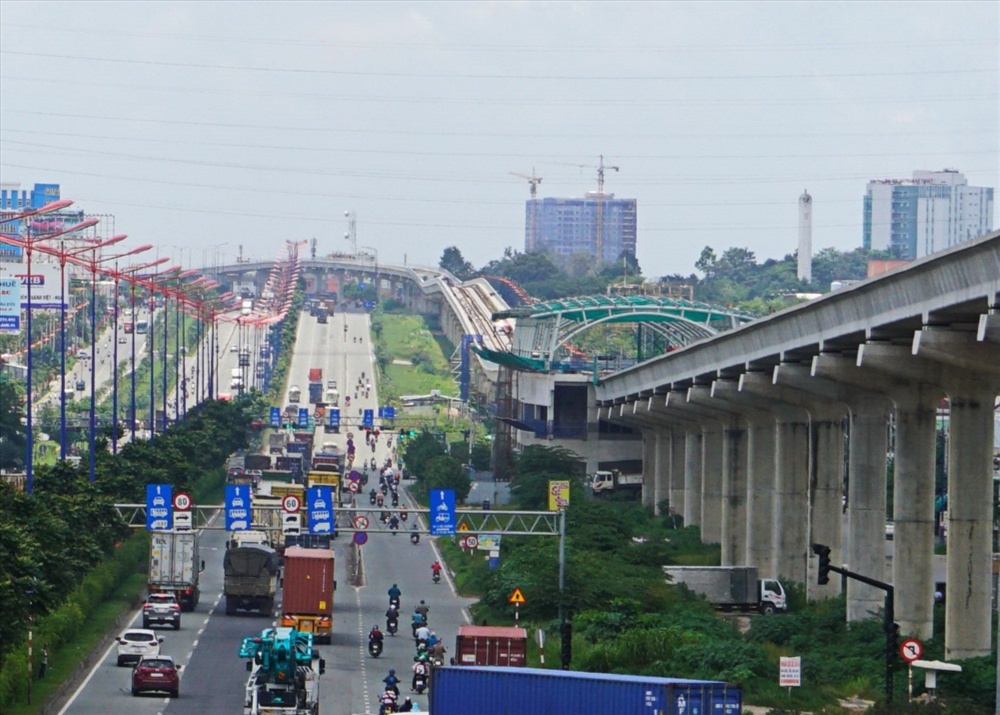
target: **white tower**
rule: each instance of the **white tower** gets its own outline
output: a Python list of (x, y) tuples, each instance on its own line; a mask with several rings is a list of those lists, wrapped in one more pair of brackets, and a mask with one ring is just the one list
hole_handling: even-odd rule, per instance
[(799, 214), (798, 259), (797, 275), (799, 280), (809, 282), (813, 279), (811, 274), (812, 248), (812, 219), (811, 206), (812, 198), (805, 189), (798, 201)]

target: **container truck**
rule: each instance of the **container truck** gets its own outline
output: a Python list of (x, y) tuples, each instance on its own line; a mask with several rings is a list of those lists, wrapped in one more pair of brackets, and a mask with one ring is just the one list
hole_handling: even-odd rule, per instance
[(759, 579), (757, 567), (747, 566), (664, 566), (663, 570), (673, 584), (682, 584), (694, 593), (704, 596), (718, 611), (755, 612), (766, 614), (787, 610), (787, 599), (785, 590), (780, 582), (775, 579)]
[(461, 666), (499, 666), (522, 667), (526, 664), (527, 644), (527, 632), (524, 628), (463, 625), (459, 627), (456, 639), (455, 657), (451, 659), (451, 664)]
[[(245, 457), (245, 466), (246, 470), (267, 470), (271, 469), (271, 458), (269, 455), (257, 454), (250, 454)], [(277, 436), (272, 433), (269, 437), (269, 447), (271, 443), (271, 437)], [(283, 438), (277, 441), (283, 443)], [(276, 435), (282, 437), (282, 435)]]
[(332, 549), (308, 549), (297, 546), (285, 548), (284, 565), (281, 625), (302, 632), (312, 634), (317, 643), (332, 644), (332, 622), (334, 593), (336, 586), (334, 578), (335, 555)]
[(313, 383), (322, 382), (322, 368), (310, 368), (308, 375), (308, 382)]
[(321, 382), (315, 382), (311, 381), (308, 386), (308, 399), (310, 403), (315, 404), (323, 401), (323, 386)]
[(527, 668), (481, 667), (442, 667), (434, 670), (429, 695), (429, 712), (433, 714), (470, 712), (470, 704), (488, 704), (488, 707), (472, 708), (471, 712), (510, 713), (544, 713), (548, 715), (579, 715), (583, 713), (626, 715), (740, 715), (742, 708), (742, 691), (740, 686), (719, 681), (695, 680)]
[(278, 554), (272, 549), (260, 544), (245, 544), (227, 550), (224, 557), (224, 590), (226, 615), (234, 615), (239, 611), (253, 611), (267, 617), (273, 612), (280, 566)]
[(199, 601), (199, 576), (205, 565), (199, 556), (198, 532), (189, 530), (179, 531), (151, 531), (147, 587), (149, 593), (172, 593), (184, 611), (192, 611)]
[(641, 492), (643, 481), (643, 474), (623, 474), (618, 470), (598, 470), (591, 475), (590, 486), (592, 491), (595, 496), (605, 495), (614, 492)]

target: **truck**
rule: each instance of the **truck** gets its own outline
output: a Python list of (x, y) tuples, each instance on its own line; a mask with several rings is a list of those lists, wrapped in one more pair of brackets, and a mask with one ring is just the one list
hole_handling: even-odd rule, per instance
[(243, 299), (241, 305), (241, 315), (246, 316), (250, 315), (252, 311), (253, 307), (253, 299)]
[(615, 492), (641, 492), (643, 481), (643, 474), (623, 474), (617, 469), (611, 470), (598, 470), (591, 475), (590, 482), (590, 487), (594, 496), (606, 495)]
[(526, 630), (518, 627), (503, 627), (464, 625), (459, 627), (456, 639), (455, 656), (451, 660), (451, 665), (464, 666), (495, 666), (522, 667), (526, 665), (527, 645), (528, 639)]
[(317, 324), (328, 324), (328, 315), (325, 307), (317, 307), (316, 312)]
[(434, 669), (429, 696), (429, 713), (469, 713), (469, 703), (481, 703), (488, 697), (489, 708), (473, 708), (472, 712), (509, 713), (545, 713), (549, 715), (578, 715), (582, 713), (613, 713), (621, 715), (739, 715), (742, 710), (742, 691), (739, 685), (717, 681), (528, 668), (480, 667), (445, 667)]
[(323, 384), (320, 382), (311, 382), (308, 385), (308, 399), (310, 403), (315, 404), (323, 401)]
[(311, 383), (322, 383), (322, 368), (310, 368), (308, 375), (308, 381)]
[(173, 594), (183, 611), (193, 611), (199, 600), (199, 578), (205, 562), (199, 558), (199, 537), (196, 531), (187, 530), (151, 531), (147, 586), (148, 593), (166, 593)]
[(788, 610), (786, 592), (779, 580), (771, 578), (758, 579), (758, 568), (751, 566), (664, 566), (663, 570), (669, 581), (675, 584), (682, 584), (694, 593), (704, 596), (717, 610), (731, 612), (756, 612), (767, 614)]
[(273, 611), (277, 590), (278, 576), (280, 568), (279, 557), (275, 550), (262, 544), (244, 544), (227, 550), (224, 557), (224, 590), (226, 615), (234, 615), (241, 611), (254, 611), (263, 616), (270, 616)]
[[(271, 432), (268, 437), (268, 450), (270, 455), (279, 455), (283, 453), (285, 444), (287, 440), (285, 433), (281, 432)], [(270, 469), (271, 467), (270, 462), (266, 468), (262, 467), (260, 469)]]
[[(315, 454), (312, 459), (312, 471), (333, 471), (340, 472), (339, 468), (341, 463), (341, 457), (339, 451), (330, 451), (329, 448), (324, 448), (324, 450)], [(317, 469), (322, 466), (331, 466), (335, 468), (331, 470), (327, 469)]]
[(247, 660), (246, 667), (250, 675), (245, 686), (244, 715), (315, 715), (319, 712), (320, 676), (325, 674), (325, 662), (313, 646), (313, 634), (297, 632), (293, 629), (283, 627), (264, 629), (259, 636), (243, 638), (238, 656)]
[[(258, 454), (248, 454), (245, 458), (245, 469), (249, 471), (252, 470), (270, 470), (272, 462), (270, 455)], [(270, 437), (277, 436), (272, 433), (269, 437), (269, 448), (271, 444)], [(276, 435), (282, 438), (283, 435)]]
[(316, 642), (328, 645), (332, 643), (333, 611), (333, 602), (336, 585), (334, 578), (335, 554), (332, 549), (307, 549), (296, 545), (285, 548), (284, 561), (281, 625), (312, 635)]
[(289, 389), (288, 394), (288, 401), (291, 403), (299, 403), (301, 398), (301, 392), (300, 388), (296, 385), (292, 385)]

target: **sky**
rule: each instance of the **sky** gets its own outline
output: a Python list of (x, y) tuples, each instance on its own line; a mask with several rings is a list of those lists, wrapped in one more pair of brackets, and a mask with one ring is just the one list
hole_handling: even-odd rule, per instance
[(704, 246), (750, 248), (760, 260), (783, 257), (797, 249), (797, 198), (806, 188), (814, 199), (813, 247), (853, 251), (862, 242), (862, 198), (869, 178), (908, 178), (917, 169), (958, 168), (972, 185), (1000, 187), (1000, 3), (992, 2), (235, 2), (4, 2), (0, 3), (0, 182), (61, 183), (63, 194), (89, 213), (114, 215), (114, 230), (194, 268), (246, 258), (274, 259), (286, 241), (316, 241), (319, 254), (350, 251), (345, 212), (354, 212), (358, 248), (377, 252), (380, 262), (436, 265), (445, 247), (456, 246), (476, 268), (502, 256), (505, 247), (523, 251), (527, 181), (511, 173), (542, 176), (539, 197), (577, 197), (596, 189), (596, 164), (604, 156), (607, 192), (638, 201), (637, 257), (645, 275), (690, 274)]

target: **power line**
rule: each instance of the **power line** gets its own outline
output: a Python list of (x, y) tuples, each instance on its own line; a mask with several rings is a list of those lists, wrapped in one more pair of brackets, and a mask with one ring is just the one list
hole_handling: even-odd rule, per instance
[(795, 79), (833, 79), (918, 76), (946, 76), (997, 73), (997, 68), (981, 68), (846, 72), (822, 73), (747, 74), (743, 75), (724, 74), (706, 75), (550, 75), (451, 73), (389, 72), (352, 70), (338, 70), (311, 68), (285, 68), (253, 66), (230, 64), (210, 64), (190, 62), (174, 62), (75, 55), (16, 51), (4, 49), (0, 54), (29, 57), (72, 60), (76, 62), (94, 62), (157, 67), (169, 67), (195, 69), (212, 69), (280, 74), (284, 73), (312, 76), (341, 76), (440, 79), (508, 80), (533, 81), (720, 81)]

